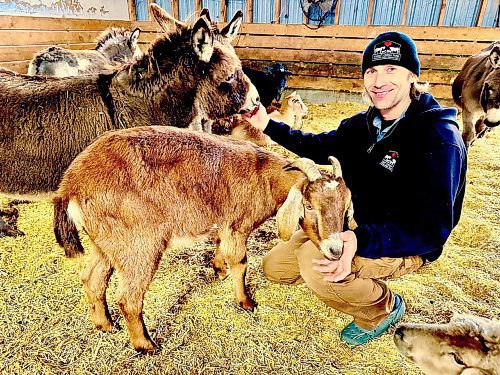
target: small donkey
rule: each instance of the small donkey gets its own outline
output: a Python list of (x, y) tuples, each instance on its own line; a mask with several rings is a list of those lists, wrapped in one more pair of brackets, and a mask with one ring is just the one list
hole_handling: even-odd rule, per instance
[(140, 29), (136, 28), (133, 32), (122, 28), (108, 28), (99, 36), (95, 50), (69, 50), (56, 46), (52, 46), (35, 54), (28, 68), (28, 75), (36, 75), (62, 77), (75, 76), (83, 74), (90, 74), (106, 72), (113, 70), (117, 65), (131, 62), (136, 58), (140, 56), (141, 52), (137, 44), (140, 32)]

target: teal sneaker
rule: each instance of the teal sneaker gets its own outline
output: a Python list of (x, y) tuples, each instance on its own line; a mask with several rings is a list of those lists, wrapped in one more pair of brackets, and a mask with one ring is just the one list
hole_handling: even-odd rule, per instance
[(341, 340), (352, 346), (356, 346), (364, 344), (381, 335), (387, 331), (392, 326), (400, 321), (405, 311), (405, 303), (403, 299), (400, 295), (394, 294), (394, 305), (393, 309), (386, 319), (379, 324), (378, 326), (371, 330), (366, 330), (358, 326), (353, 321), (343, 329), (341, 333)]

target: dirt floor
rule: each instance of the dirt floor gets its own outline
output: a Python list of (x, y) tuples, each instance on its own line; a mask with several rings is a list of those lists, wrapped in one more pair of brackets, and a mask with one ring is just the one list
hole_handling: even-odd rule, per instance
[[(389, 334), (363, 347), (351, 349), (339, 341), (339, 331), (350, 321), (349, 317), (325, 306), (303, 285), (293, 287), (274, 284), (265, 279), (260, 264), (263, 254), (278, 242), (274, 219), (270, 219), (253, 234), (249, 242), (249, 272), (246, 278), (260, 307), (252, 314), (235, 306), (232, 278), (217, 282), (210, 267), (213, 245), (205, 242), (194, 247), (166, 252), (145, 300), (144, 316), (153, 339), (162, 346), (156, 355), (140, 356), (130, 347), (127, 329), (115, 303), (116, 278), (112, 277), (108, 297), (112, 316), (122, 328), (110, 333), (97, 332), (89, 318), (86, 299), (78, 276), (86, 257), (82, 261), (67, 260), (56, 243), (52, 231), (52, 207), (50, 203), (15, 204), (19, 212), (19, 229), (27, 234), (17, 238), (0, 238), (0, 374), (13, 374), (293, 374), (421, 374), (416, 366), (400, 357)], [(406, 322), (446, 322), (453, 312), (469, 312), (492, 318), (500, 316), (498, 297), (500, 290), (500, 193), (500, 131), (496, 129), (477, 142), (470, 151), (466, 200), (461, 221), (448, 242), (443, 255), (438, 261), (414, 274), (388, 283), (391, 288), (404, 296), (407, 304)], [(334, 103), (326, 105), (311, 105), (303, 130), (317, 132), (337, 127), (340, 121), (366, 107), (358, 104)], [(289, 155), (275, 145), (272, 150)], [(0, 207), (9, 201), (0, 196)]]

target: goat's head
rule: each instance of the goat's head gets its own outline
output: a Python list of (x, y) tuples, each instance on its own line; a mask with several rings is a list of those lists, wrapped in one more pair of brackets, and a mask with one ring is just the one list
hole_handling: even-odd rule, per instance
[(137, 28), (133, 31), (127, 30), (123, 28), (109, 28), (102, 33), (98, 38), (96, 46), (96, 50), (104, 54), (110, 61), (122, 63), (130, 62), (141, 55), (141, 52), (137, 44), (140, 32), (140, 28)]
[(414, 324), (408, 323), (400, 325), (395, 332), (394, 340), (399, 352), (414, 362), (427, 374), (457, 375), (462, 374), (495, 374), (494, 369), (500, 368), (500, 322), (469, 315), (455, 315), (448, 324)]
[(213, 27), (205, 14), (197, 19), (193, 25), (178, 21), (153, 2), (150, 6), (153, 17), (165, 33), (155, 40), (143, 57), (130, 67), (127, 72), (122, 72), (125, 79), (131, 81), (129, 85), (139, 95), (159, 94), (160, 102), (171, 103), (172, 97), (177, 98), (179, 102), (190, 100), (207, 117), (212, 118), (229, 116), (239, 112), (243, 113), (253, 110), (259, 102), (258, 92), (241, 69), (241, 64), (231, 45), (219, 40), (231, 40), (237, 34), (243, 15), (241, 11), (237, 12), (232, 21), (220, 31), (220, 37), (216, 37)]
[(306, 118), (308, 113), (308, 109), (304, 102), (302, 100), (300, 96), (294, 91), (284, 99), (287, 101), (288, 106), (292, 108), (292, 111), (296, 119), (301, 119)]
[(484, 124), (489, 127), (497, 127), (500, 123), (500, 42), (496, 42), (491, 50), (489, 57), (489, 63), (491, 64), (492, 70), (485, 79), (482, 88), (480, 96), (480, 102), (485, 114), (484, 120)]
[(299, 159), (288, 165), (285, 169), (298, 169), (305, 175), (291, 188), (286, 200), (277, 212), (277, 221), (279, 236), (284, 240), (288, 240), (296, 229), (298, 223), (313, 242), (320, 250), (325, 257), (332, 260), (336, 260), (342, 255), (343, 243), (339, 238), (339, 233), (343, 231), (345, 223), (352, 229), (355, 227), (351, 194), (343, 179), (340, 164), (336, 158), (328, 157), (334, 169), (331, 175), (318, 169), (312, 160), (303, 158)]

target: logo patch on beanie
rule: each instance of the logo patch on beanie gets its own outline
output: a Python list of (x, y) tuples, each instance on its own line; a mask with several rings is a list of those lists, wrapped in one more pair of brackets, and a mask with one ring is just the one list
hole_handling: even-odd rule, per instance
[(401, 44), (390, 41), (385, 41), (375, 45), (374, 50), (372, 57), (372, 61), (389, 60), (394, 60), (401, 61)]

